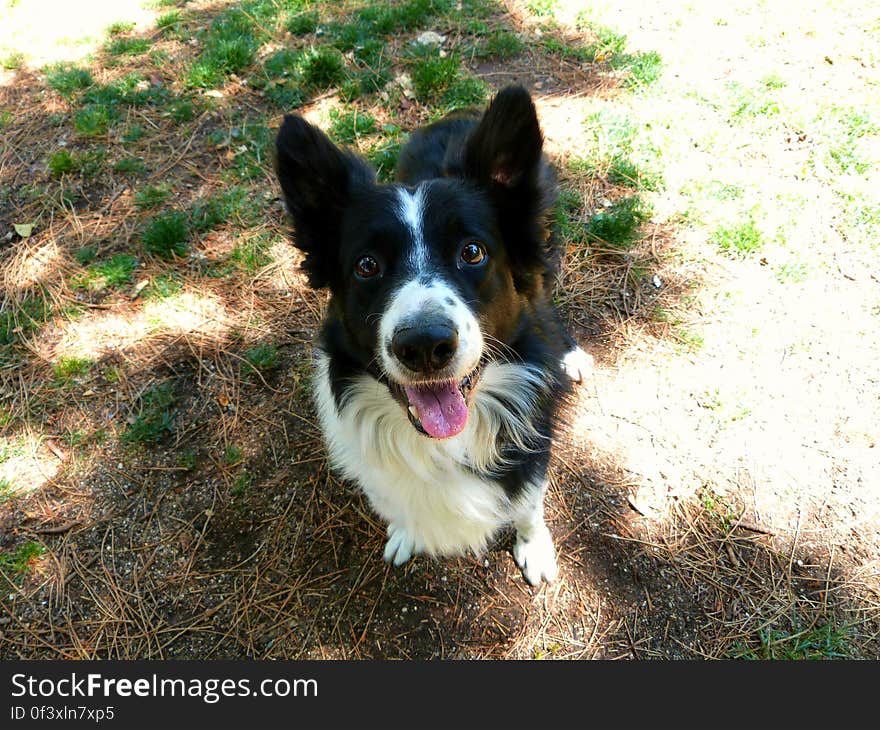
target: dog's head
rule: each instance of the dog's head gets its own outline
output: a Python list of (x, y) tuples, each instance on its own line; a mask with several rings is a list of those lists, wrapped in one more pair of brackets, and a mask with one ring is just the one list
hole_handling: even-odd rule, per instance
[(524, 88), (512, 87), (499, 92), (465, 140), (455, 175), (422, 181), (414, 186), (376, 183), (374, 172), (364, 160), (335, 146), (321, 131), (297, 116), (286, 116), (277, 138), (277, 172), (295, 228), (295, 245), (305, 253), (304, 267), (314, 288), (328, 287), (332, 294), (329, 314), (344, 332), (346, 352), (368, 371), (380, 372), (418, 430), (434, 438), (452, 437), (464, 429), (468, 415), (468, 399), (486, 359), (502, 359), (543, 272), (546, 234), (543, 227), (547, 197), (542, 178), (542, 137), (533, 103)]

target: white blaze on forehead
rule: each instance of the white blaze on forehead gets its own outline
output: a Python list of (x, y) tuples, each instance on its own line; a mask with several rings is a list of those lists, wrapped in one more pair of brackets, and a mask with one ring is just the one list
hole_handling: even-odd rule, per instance
[(413, 248), (410, 254), (410, 262), (416, 271), (422, 271), (427, 258), (427, 250), (424, 239), (423, 230), (423, 218), (425, 198), (424, 192), (426, 187), (425, 183), (421, 183), (412, 193), (404, 188), (397, 188), (398, 199), (397, 212), (401, 221), (410, 231), (413, 242)]

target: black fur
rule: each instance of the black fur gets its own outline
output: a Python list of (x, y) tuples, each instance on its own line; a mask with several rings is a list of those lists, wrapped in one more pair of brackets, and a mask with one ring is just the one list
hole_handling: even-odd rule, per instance
[[(533, 417), (536, 428), (543, 438), (526, 452), (508, 441), (501, 449), (510, 463), (490, 474), (513, 496), (528, 482), (534, 483), (546, 470), (557, 411), (568, 384), (559, 364), (572, 342), (560, 323), (551, 298), (559, 257), (549, 225), (551, 209), (556, 197), (555, 177), (542, 152), (543, 139), (532, 100), (522, 87), (509, 87), (499, 92), (485, 112), (458, 112), (415, 132), (400, 154), (396, 180), (409, 188), (429, 180), (424, 213), (424, 237), (428, 244), (431, 272), (453, 283), (477, 316), (484, 331), (505, 359), (537, 365), (547, 378)], [(366, 372), (386, 384), (392, 397), (400, 398), (399, 388), (386, 380), (375, 365), (379, 344), (375, 325), (395, 288), (410, 277), (406, 253), (414, 242), (394, 212), (395, 187), (378, 184), (366, 161), (338, 148), (319, 130), (298, 117), (287, 116), (277, 137), (277, 173), (294, 226), (296, 246), (306, 254), (303, 266), (313, 287), (330, 289), (331, 297), (319, 344), (331, 359), (330, 379), (337, 407), (346, 400), (346, 383)], [(454, 263), (462, 241), (471, 238), (483, 241), (489, 254), (486, 266), (463, 269)], [(373, 280), (355, 280), (354, 262), (367, 251), (381, 264), (384, 275)]]

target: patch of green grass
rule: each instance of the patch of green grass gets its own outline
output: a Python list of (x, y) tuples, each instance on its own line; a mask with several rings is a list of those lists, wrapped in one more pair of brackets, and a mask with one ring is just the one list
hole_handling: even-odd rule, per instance
[(166, 381), (160, 384), (152, 386), (144, 393), (139, 402), (138, 412), (133, 418), (128, 429), (123, 435), (122, 440), (126, 443), (155, 443), (174, 431), (174, 422), (175, 412), (173, 408), (176, 401), (173, 382)]
[(597, 48), (591, 45), (577, 44), (569, 43), (553, 35), (544, 35), (542, 42), (543, 49), (549, 54), (557, 56), (564, 59), (575, 61), (582, 63), (592, 63), (597, 61)]
[(595, 57), (600, 58), (612, 57), (621, 54), (625, 51), (627, 40), (626, 36), (604, 26), (592, 26), (592, 29), (597, 39), (597, 44), (595, 47)]
[(438, 99), (456, 80), (459, 74), (459, 61), (457, 55), (451, 54), (446, 57), (435, 55), (422, 58), (416, 61), (411, 72), (413, 88), (418, 99), (423, 102), (432, 102)]
[(607, 172), (607, 178), (610, 183), (629, 187), (641, 191), (657, 192), (662, 188), (662, 177), (657, 173), (650, 172), (642, 169), (628, 157), (617, 156), (612, 159)]
[(4, 57), (0, 63), (3, 69), (8, 70), (15, 70), (20, 68), (24, 65), (25, 57), (23, 53), (19, 52), (13, 52)]
[(50, 155), (47, 161), (47, 165), (52, 176), (56, 178), (78, 170), (81, 166), (80, 162), (71, 152), (66, 149), (60, 149)]
[(631, 152), (639, 130), (635, 122), (625, 113), (611, 108), (604, 107), (586, 117), (585, 124), (585, 129), (592, 141), (592, 147), (584, 158), (590, 161), (594, 161), (628, 156)]
[(164, 204), (171, 197), (171, 189), (169, 183), (160, 183), (159, 185), (153, 186), (147, 186), (137, 191), (134, 195), (134, 202), (136, 207), (140, 210), (145, 210), (158, 207)]
[(816, 624), (801, 630), (798, 621), (794, 621), (791, 629), (785, 629), (766, 627), (759, 629), (755, 637), (756, 641), (752, 646), (744, 647), (740, 644), (732, 652), (732, 658), (754, 660), (815, 660), (848, 659), (853, 657), (853, 651), (850, 643), (852, 631), (847, 625), (839, 626), (829, 621), (821, 625)]
[(82, 136), (91, 137), (105, 135), (111, 122), (113, 115), (110, 108), (106, 106), (94, 105), (89, 105), (77, 111), (74, 116), (74, 127)]
[(113, 171), (122, 175), (142, 175), (146, 173), (147, 169), (143, 159), (138, 157), (124, 157), (113, 164)]
[(624, 54), (627, 43), (626, 36), (617, 32), (610, 28), (596, 24), (590, 20), (589, 13), (581, 12), (576, 19), (576, 25), (579, 29), (587, 31), (595, 37), (595, 41), (585, 44), (578, 44), (574, 45), (564, 42), (552, 35), (548, 35), (545, 39), (545, 46), (550, 51), (563, 57), (588, 63), (609, 63), (612, 68), (617, 68), (625, 66), (627, 62), (632, 60), (632, 56)]
[(231, 444), (226, 447), (224, 454), (224, 463), (228, 466), (234, 466), (240, 463), (243, 459), (243, 450), (238, 445)]
[(22, 442), (14, 442), (8, 439), (0, 440), (0, 463), (4, 463), (13, 457), (23, 455), (26, 451)]
[(712, 180), (705, 187), (705, 191), (707, 196), (713, 199), (721, 201), (727, 201), (741, 199), (745, 192), (741, 186), (728, 183), (722, 181)]
[(865, 245), (871, 248), (880, 248), (880, 205), (867, 195), (844, 196), (845, 204), (844, 215), (840, 216), (836, 225), (842, 236), (849, 242), (859, 245)]
[(549, 17), (554, 14), (558, 5), (558, 0), (528, 0), (527, 7), (532, 13), (539, 17)]
[(83, 275), (73, 278), (73, 287), (87, 289), (94, 291), (101, 291), (110, 287), (116, 287), (128, 283), (137, 265), (137, 258), (128, 254), (121, 253), (115, 255), (107, 261), (91, 265)]
[(185, 98), (177, 98), (166, 105), (166, 113), (174, 122), (183, 123), (190, 121), (194, 118), (197, 110), (196, 104), (191, 99)]
[(243, 355), (245, 361), (242, 365), (242, 372), (247, 373), (258, 371), (266, 371), (276, 367), (278, 363), (278, 351), (276, 346), (271, 343), (263, 343), (245, 351)]
[(192, 471), (195, 467), (197, 463), (197, 455), (195, 449), (188, 447), (177, 453), (177, 463), (178, 467), (187, 471)]
[(649, 51), (630, 54), (621, 54), (612, 58), (612, 66), (617, 69), (628, 71), (628, 75), (624, 80), (624, 87), (631, 89), (636, 89), (648, 86), (658, 80), (662, 74), (663, 64), (661, 56), (655, 51)]
[(593, 215), (588, 222), (586, 229), (587, 240), (601, 244), (617, 250), (627, 250), (637, 241), (637, 234), (641, 224), (649, 218), (650, 211), (645, 203), (637, 195), (620, 199), (605, 210)]
[(480, 58), (492, 58), (500, 60), (505, 60), (522, 53), (525, 49), (525, 44), (521, 38), (515, 33), (505, 30), (497, 30), (476, 47), (474, 55)]
[[(240, 74), (253, 63), (258, 49), (266, 34), (256, 17), (242, 7), (231, 7), (215, 18), (207, 29), (198, 36), (202, 49), (197, 60), (189, 68), (185, 76), (185, 84), (191, 87), (206, 88), (222, 83), (231, 73)], [(256, 9), (254, 4), (250, 4), (250, 10)]]
[(449, 0), (405, 0), (395, 3), (374, 3), (358, 9), (353, 12), (347, 22), (330, 24), (329, 30), (335, 46), (345, 52), (372, 40), (411, 30), (424, 25), (436, 14), (449, 10), (453, 6)]
[(221, 224), (225, 224), (243, 226), (253, 222), (260, 213), (259, 209), (249, 204), (247, 188), (234, 186), (225, 191), (203, 199), (196, 203), (190, 211), (189, 219), (191, 227), (198, 232), (203, 233)]
[(230, 253), (228, 260), (235, 268), (248, 276), (253, 276), (261, 269), (271, 263), (271, 259), (267, 251), (268, 242), (265, 238), (258, 236), (252, 236), (242, 241), (235, 246)]
[[(700, 496), (702, 500), (704, 510), (708, 513), (708, 517), (719, 525), (725, 531), (729, 530), (735, 519), (735, 511), (724, 498), (719, 495), (708, 486), (701, 491)], [(723, 407), (718, 396), (716, 400), (718, 409)], [(716, 404), (710, 403), (710, 407)]]
[(389, 182), (393, 177), (402, 143), (400, 136), (399, 129), (395, 127), (395, 131), (391, 131), (391, 136), (382, 140), (378, 143), (367, 153), (367, 157), (376, 169), (378, 178), (380, 182)]
[(105, 51), (112, 56), (132, 56), (144, 54), (150, 49), (151, 41), (145, 38), (115, 38), (105, 45)]
[(823, 135), (827, 141), (828, 165), (835, 173), (863, 175), (871, 169), (872, 165), (868, 139), (876, 143), (876, 138), (880, 133), (880, 128), (865, 110), (855, 108), (833, 106), (816, 117), (816, 123), (822, 125)]
[(144, 291), (142, 296), (147, 300), (160, 300), (167, 299), (176, 295), (182, 290), (182, 284), (180, 280), (173, 275), (162, 275), (151, 281)]
[(322, 90), (341, 83), (346, 79), (344, 58), (338, 50), (328, 46), (322, 46), (308, 50), (301, 62), (301, 73), (304, 84), (315, 90)]
[(256, 50), (252, 41), (248, 37), (223, 39), (219, 41), (211, 48), (210, 57), (217, 65), (224, 74), (239, 73), (252, 63)]
[(756, 89), (749, 88), (737, 83), (726, 85), (732, 101), (731, 118), (736, 120), (744, 118), (749, 119), (774, 116), (780, 113), (780, 107), (778, 103), (768, 92), (768, 86)]
[(353, 143), (362, 136), (373, 133), (376, 128), (376, 121), (372, 116), (355, 108), (349, 111), (334, 109), (330, 111), (330, 132), (338, 143), (347, 144)]
[(150, 105), (156, 105), (164, 103), (168, 100), (169, 92), (161, 86), (149, 83), (141, 73), (133, 72), (125, 75), (107, 84), (95, 84), (83, 93), (82, 99), (84, 103), (107, 108), (113, 117), (119, 117), (118, 106), (144, 107)]
[(557, 199), (555, 210), (555, 219), (556, 229), (564, 242), (578, 244), (582, 243), (584, 239), (584, 228), (576, 223), (584, 206), (580, 194), (561, 186)]
[(122, 140), (127, 143), (134, 143), (140, 140), (144, 135), (146, 131), (142, 125), (138, 124), (132, 124), (122, 136)]
[(68, 65), (63, 63), (58, 63), (45, 70), (48, 85), (60, 94), (66, 98), (72, 97), (75, 93), (87, 88), (93, 84), (93, 77), (88, 69)]
[(96, 258), (97, 254), (97, 247), (93, 245), (87, 245), (78, 249), (74, 254), (75, 259), (81, 266), (86, 266)]
[(229, 139), (234, 142), (235, 154), (233, 162), (233, 170), (235, 177), (241, 180), (248, 180), (258, 178), (264, 174), (266, 165), (269, 158), (272, 143), (274, 138), (269, 128), (262, 122), (245, 121), (231, 129), (229, 133)]
[(103, 377), (108, 383), (113, 384), (121, 381), (124, 376), (124, 370), (119, 366), (113, 365), (103, 372)]
[(67, 381), (87, 375), (92, 366), (95, 362), (89, 358), (67, 357), (62, 357), (53, 367), (53, 373), (56, 380), (61, 381)]
[(117, 21), (108, 26), (107, 31), (108, 35), (114, 36), (129, 32), (134, 29), (136, 23), (131, 21)]
[(491, 91), (490, 87), (478, 78), (468, 76), (455, 80), (444, 93), (442, 97), (442, 102), (444, 109), (444, 113), (457, 109), (472, 107), (482, 107), (486, 102)]
[(193, 88), (209, 88), (219, 83), (224, 77), (220, 70), (217, 68), (206, 59), (200, 59), (193, 62), (186, 73), (185, 80), (186, 86)]
[(743, 258), (762, 248), (764, 244), (764, 236), (750, 217), (747, 221), (727, 226), (719, 226), (711, 236), (711, 242), (728, 255), (734, 257)]
[(182, 22), (182, 16), (180, 10), (173, 10), (159, 16), (156, 20), (156, 27), (159, 29), (175, 29)]
[(189, 228), (186, 215), (177, 211), (171, 211), (156, 216), (149, 221), (142, 235), (142, 240), (146, 250), (151, 253), (166, 259), (185, 256), (189, 247), (188, 242)]
[(34, 563), (45, 554), (46, 550), (42, 544), (33, 541), (29, 541), (15, 549), (6, 551), (0, 554), (0, 569), (5, 573), (12, 573), (16, 575), (23, 575), (27, 573)]
[(0, 505), (15, 498), (15, 490), (11, 481), (4, 477), (0, 477)]
[(810, 271), (809, 267), (806, 263), (799, 261), (793, 261), (784, 263), (778, 267), (774, 273), (776, 279), (781, 283), (800, 283), (806, 280), (809, 276)]
[(35, 330), (51, 316), (53, 310), (45, 297), (33, 295), (25, 298), (13, 305), (7, 301), (0, 309), (0, 345), (8, 345), (22, 339)]
[(690, 330), (680, 322), (673, 322), (675, 337), (677, 341), (678, 349), (685, 352), (694, 353), (699, 352), (705, 345), (705, 340), (702, 334)]
[(347, 78), (340, 86), (340, 95), (345, 101), (350, 101), (364, 94), (370, 94), (384, 88), (391, 79), (391, 59), (387, 52), (387, 44), (377, 38), (361, 38), (351, 51), (351, 56), (354, 70), (347, 70)]
[(288, 48), (284, 48), (279, 50), (267, 57), (263, 64), (263, 68), (268, 78), (276, 78), (289, 77), (297, 73), (303, 57), (303, 53)]
[(254, 82), (255, 86), (261, 87), (267, 99), (283, 110), (289, 110), (301, 106), (304, 100), (304, 92), (300, 85), (301, 65), (304, 53), (285, 48), (274, 53), (265, 60), (262, 67), (264, 78), (257, 78)]
[(320, 22), (320, 13), (316, 10), (307, 10), (309, 11), (298, 12), (289, 16), (285, 23), (286, 30), (295, 35), (303, 35), (313, 33), (316, 31)]
[(774, 73), (771, 73), (761, 79), (761, 84), (768, 89), (780, 89), (787, 86), (787, 82), (783, 79)]
[(235, 497), (242, 497), (248, 492), (253, 482), (253, 476), (247, 472), (243, 472), (237, 476), (233, 483), (231, 490), (231, 494)]
[[(84, 178), (91, 178), (97, 175), (102, 169), (106, 154), (104, 147), (93, 147), (81, 153), (73, 153), (73, 158), (75, 162), (77, 171), (79, 171)], [(66, 205), (71, 205), (68, 199)]]

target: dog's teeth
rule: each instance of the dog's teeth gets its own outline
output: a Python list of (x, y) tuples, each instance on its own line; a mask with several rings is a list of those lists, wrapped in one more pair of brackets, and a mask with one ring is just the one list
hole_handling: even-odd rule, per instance
[(408, 410), (412, 417), (416, 419), (417, 421), (419, 418), (418, 413), (414, 406), (409, 406)]

